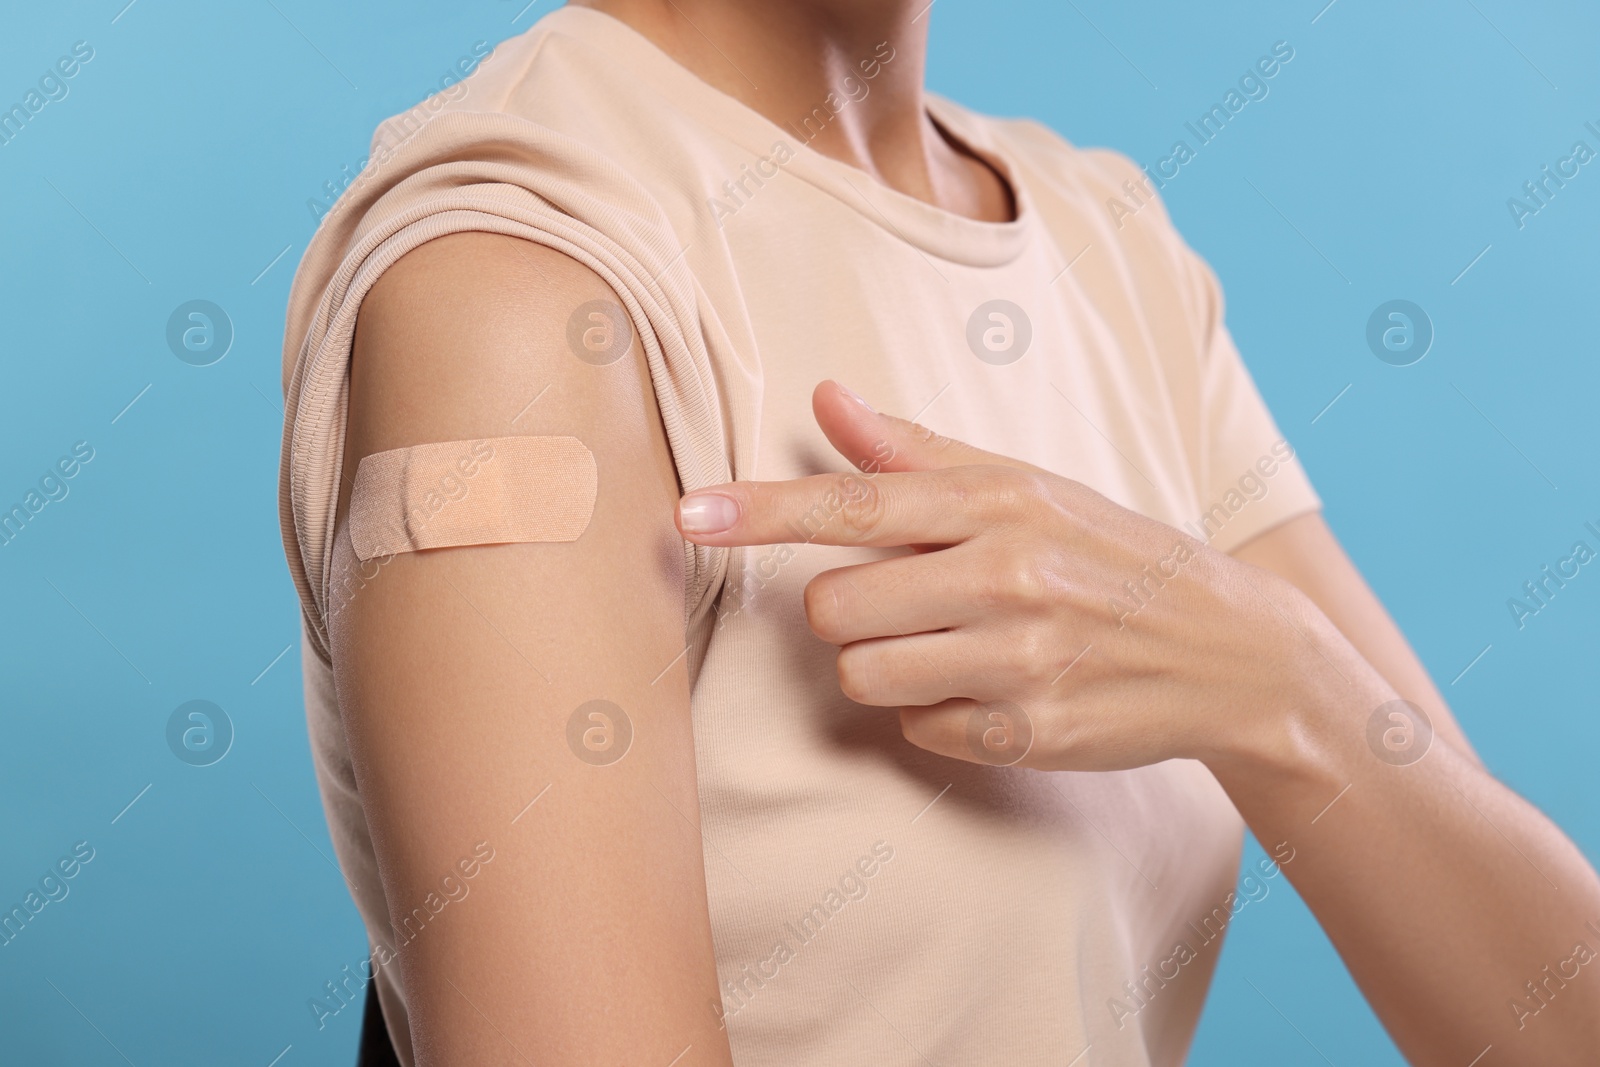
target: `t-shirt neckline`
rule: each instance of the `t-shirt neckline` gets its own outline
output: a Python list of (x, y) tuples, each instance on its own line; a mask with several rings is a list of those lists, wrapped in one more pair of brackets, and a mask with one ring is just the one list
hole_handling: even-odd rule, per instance
[(771, 159), (776, 142), (786, 143), (793, 156), (781, 167), (786, 173), (816, 186), (886, 231), (927, 254), (970, 266), (999, 266), (1014, 260), (1024, 247), (1033, 228), (1035, 209), (1018, 168), (979, 118), (933, 92), (924, 94), (930, 119), (1001, 174), (1012, 192), (1015, 217), (1005, 223), (980, 220), (960, 215), (891, 188), (859, 168), (815, 150), (800, 136), (704, 81), (622, 20), (592, 8), (566, 5), (543, 17), (537, 26), (579, 40), (605, 54), (608, 64), (624, 76), (642, 79), (660, 95), (694, 115), (704, 117), (716, 130), (760, 159)]

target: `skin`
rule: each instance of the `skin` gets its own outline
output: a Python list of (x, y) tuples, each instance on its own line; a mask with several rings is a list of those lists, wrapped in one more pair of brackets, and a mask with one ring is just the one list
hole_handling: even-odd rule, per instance
[(779, 124), (808, 114), (857, 71), (856, 64), (886, 41), (895, 51), (895, 60), (882, 66), (867, 97), (845, 109), (808, 143), (811, 148), (848, 163), (899, 192), (972, 218), (1003, 222), (1014, 217), (1009, 188), (991, 168), (941, 132), (926, 112), (923, 98), (929, 16), (927, 0), (905, 3), (882, 0), (806, 0), (800, 3), (765, 0), (575, 0), (574, 5), (597, 9), (628, 23), (700, 78)]
[[(1183, 758), (1200, 760), (1211, 770), (1260, 841), (1288, 841), (1295, 857), (1284, 868), (1401, 1049), (1414, 1064), (1498, 1063), (1581, 1064), (1600, 1046), (1600, 982), (1551, 984), (1552, 1005), (1520, 1026), (1505, 1002), (1594, 936), (1583, 924), (1600, 920), (1600, 881), (1577, 849), (1547, 818), (1486, 773), (1414, 656), (1317, 516), (1294, 519), (1227, 556), (1162, 523), (1121, 508), (1081, 484), (874, 411), (847, 389), (825, 382), (813, 397), (817, 424), (859, 472), (711, 487), (680, 501), (678, 527), (694, 542), (721, 546), (779, 544), (792, 537), (792, 518), (821, 505), (836, 515), (815, 540), (824, 544), (915, 548), (913, 553), (822, 572), (805, 589), (806, 618), (818, 637), (837, 645), (840, 689), (859, 704), (897, 710), (903, 735), (914, 745), (956, 759), (977, 760), (967, 740), (973, 712), (1002, 701), (1000, 761), (1043, 770), (1106, 771)], [(1378, 758), (1366, 731), (1374, 709), (1402, 697), (1423, 707), (1437, 734), (1418, 760), (1402, 766)], [(1169, 577), (1135, 612), (1123, 589), (1151, 566)]]
[[(574, 434), (595, 453), (601, 487), (589, 528), (577, 543), (463, 547), (398, 555), (339, 604), (329, 623), (340, 706), (395, 927), (482, 840), (495, 850), (470, 889), (399, 951), (417, 1063), (731, 1063), (726, 1039), (709, 1008), (716, 997), (683, 644), (682, 537), (730, 545), (773, 541), (772, 516), (810, 508), (827, 482), (724, 486), (740, 517), (726, 534), (690, 533), (640, 348), (602, 368), (566, 351), (566, 319), (584, 301), (615, 298), (595, 275), (553, 251), (500, 236), (463, 232), (421, 246), (388, 270), (364, 303), (356, 333), (334, 584), (357, 569), (345, 528), (349, 483), (362, 456), (414, 444), (524, 434)], [(840, 646), (840, 687), (862, 704), (896, 709), (911, 744), (969, 759), (952, 728), (972, 700), (1007, 700), (1027, 710), (1030, 767), (1116, 767), (1186, 755), (1206, 761), (1259, 838), (1295, 848), (1288, 872), (1406, 1055), (1418, 1064), (1494, 1064), (1575, 1064), (1600, 1043), (1600, 980), (1574, 980), (1520, 1033), (1504, 1005), (1600, 921), (1600, 883), (1561, 832), (1485, 772), (1423, 668), (1317, 515), (1290, 521), (1226, 556), (1200, 547), (1145, 608), (1119, 621), (1104, 594), (1170, 553), (1182, 534), (1111, 505), (1086, 488), (871, 412), (830, 384), (814, 398), (819, 425), (850, 462), (892, 433), (898, 457), (834, 526), (862, 543), (912, 545), (921, 551), (817, 576), (805, 598), (812, 628)], [(898, 51), (866, 99), (845, 110), (811, 146), (908, 195), (975, 219), (1011, 218), (1006, 184), (938, 131), (921, 106), (927, 12), (920, 1), (597, 0), (706, 81), (778, 122), (807, 113), (880, 40)], [(1368, 715), (1399, 694), (1426, 710), (1437, 736), (1421, 761), (1399, 768), (1378, 760), (1365, 741)], [(622, 706), (635, 728), (632, 748), (612, 766), (594, 767), (569, 751), (565, 728), (576, 707), (598, 697)], [(900, 626), (877, 632), (862, 609), (869, 601)]]
[[(388, 269), (362, 304), (354, 349), (344, 484), (336, 532), (335, 585), (354, 592), (336, 599), (330, 627), (336, 686), (351, 755), (395, 928), (481, 840), (495, 850), (466, 895), (398, 950), (417, 1065), (627, 1063), (722, 1067), (732, 1062), (711, 1006), (717, 994), (705, 885), (685, 656), (683, 546), (672, 519), (679, 490), (639, 344), (610, 366), (590, 366), (567, 351), (566, 322), (579, 304), (615, 296), (594, 274), (557, 252), (498, 235), (461, 233), (424, 244)], [(524, 435), (577, 435), (596, 457), (599, 490), (589, 527), (577, 542), (462, 547), (396, 555), (368, 581), (344, 583), (359, 567), (347, 534), (348, 487), (361, 457), (406, 445)], [(567, 744), (568, 719), (594, 698), (615, 702), (633, 722), (633, 746), (609, 767), (584, 763)]]

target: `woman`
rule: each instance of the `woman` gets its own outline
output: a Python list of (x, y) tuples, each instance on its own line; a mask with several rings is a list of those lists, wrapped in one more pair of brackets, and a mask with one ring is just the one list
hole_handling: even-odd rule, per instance
[(325, 221), (296, 278), (286, 339), (285, 542), (305, 607), (308, 714), (335, 845), (373, 943), (372, 986), (400, 1063), (1177, 1064), (1184, 1058), (1231, 914), (1244, 824), (1272, 855), (1245, 882), (1286, 874), (1310, 905), (1407, 1057), (1424, 1064), (1588, 1063), (1600, 1041), (1600, 988), (1560, 969), (1600, 938), (1600, 888), (1589, 865), (1552, 824), (1488, 775), (1413, 653), (1326, 529), (1316, 497), (1229, 341), (1214, 276), (1174, 233), (1145, 176), (1116, 154), (1077, 150), (1033, 122), (984, 119), (922, 88), (928, 5), (892, 1), (590, 0), (558, 10), (495, 51), (436, 114), (380, 128), (372, 163)]

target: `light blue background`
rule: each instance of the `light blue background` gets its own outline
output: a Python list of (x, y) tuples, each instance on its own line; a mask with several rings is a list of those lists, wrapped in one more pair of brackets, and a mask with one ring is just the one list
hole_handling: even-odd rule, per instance
[[(96, 456), (0, 555), (1, 644), (0, 902), (9, 908), (76, 841), (88, 839), (97, 855), (0, 956), (0, 1061), (36, 1065), (352, 1064), (360, 1012), (347, 1010), (318, 1032), (306, 1000), (365, 952), (361, 925), (335, 868), (305, 744), (297, 656), (298, 607), (282, 559), (276, 512), (281, 334), (288, 282), (315, 224), (307, 203), (363, 159), (373, 125), (425, 97), (471, 45), (520, 33), (551, 6), (514, 0), (202, 3), (186, 0), (71, 0), (8, 8), (0, 38), (0, 106), (8, 106), (79, 39), (97, 54), (0, 155), (1, 506), (10, 507), (80, 439)], [(1505, 602), (1600, 519), (1594, 417), (1600, 162), (1590, 165), (1519, 232), (1505, 202), (1600, 123), (1600, 13), (1590, 4), (1452, 0), (1256, 3), (939, 1), (933, 10), (932, 87), (990, 113), (1035, 115), (1080, 144), (1108, 145), (1152, 163), (1277, 40), (1291, 42), (1296, 58), (1164, 192), (1179, 227), (1216, 268), (1229, 294), (1229, 324), (1282, 428), (1303, 454), (1335, 529), (1412, 640), (1495, 772), (1557, 819), (1594, 858), (1600, 837), (1591, 789), (1600, 748), (1595, 712), (1598, 568), (1587, 568), (1519, 633)], [(1191, 1062), (1366, 1065), (1401, 1062), (1303, 906), (1282, 878), (1235, 923)], [(238, 731), (231, 752), (213, 767), (187, 767), (168, 750), (163, 730), (174, 707), (200, 697), (224, 706)], [(1378, 361), (1364, 343), (1369, 312), (1392, 297), (1422, 304), (1438, 332), (1427, 358), (1403, 369)], [(174, 359), (163, 336), (172, 309), (196, 297), (222, 304), (238, 332), (227, 358), (201, 368)]]

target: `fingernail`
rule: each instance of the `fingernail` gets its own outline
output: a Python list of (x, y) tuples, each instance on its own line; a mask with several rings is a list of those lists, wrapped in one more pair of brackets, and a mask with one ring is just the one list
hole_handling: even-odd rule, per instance
[(735, 525), (739, 516), (738, 502), (728, 496), (712, 493), (686, 495), (680, 502), (679, 511), (681, 528), (685, 533), (713, 534), (727, 531)]
[(867, 401), (857, 393), (841, 383), (836, 383), (840, 390), (850, 399), (859, 404), (869, 412), (875, 414), (876, 412)]

